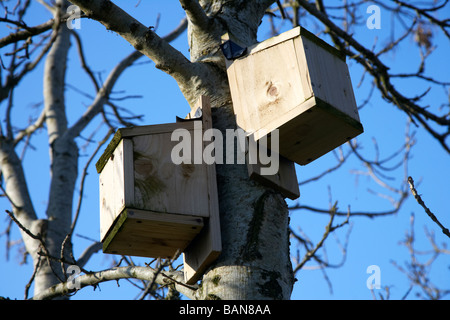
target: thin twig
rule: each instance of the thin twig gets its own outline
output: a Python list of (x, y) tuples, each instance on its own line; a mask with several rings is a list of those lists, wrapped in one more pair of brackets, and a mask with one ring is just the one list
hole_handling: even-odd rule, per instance
[(442, 225), (436, 217), (425, 204), (421, 197), (417, 192), (414, 185), (414, 181), (412, 177), (410, 175), (408, 178), (408, 182), (412, 193), (417, 202), (422, 206), (429, 217), (441, 228), (443, 233), (448, 237), (450, 238), (450, 231)]
[(316, 253), (323, 245), (328, 236), (337, 229), (340, 228), (349, 223), (350, 212), (350, 208), (348, 211), (346, 220), (342, 223), (338, 225), (334, 226), (333, 225), (334, 218), (336, 214), (337, 210), (337, 203), (335, 203), (331, 209), (329, 211), (330, 216), (330, 220), (328, 224), (325, 229), (325, 233), (323, 234), (322, 238), (316, 245), (314, 249), (308, 251), (301, 262), (297, 265), (294, 271), (295, 272), (296, 272), (302, 268), (310, 259), (314, 257)]
[(43, 241), (40, 235), (35, 235), (29, 230), (21, 224), (11, 211), (7, 210), (4, 211), (9, 215), (9, 216), (17, 225), (20, 229), (24, 231), (27, 235), (36, 240), (40, 241), (43, 246)]

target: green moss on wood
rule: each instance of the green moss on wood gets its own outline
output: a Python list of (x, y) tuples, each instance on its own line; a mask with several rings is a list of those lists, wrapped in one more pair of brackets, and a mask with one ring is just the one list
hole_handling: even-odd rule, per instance
[(222, 300), (220, 297), (214, 294), (208, 294), (205, 299), (206, 300)]
[(211, 280), (214, 285), (218, 286), (221, 279), (221, 276), (219, 275), (215, 275), (217, 276), (214, 276), (212, 280)]
[(100, 174), (107, 162), (122, 139), (122, 134), (120, 128), (115, 134), (114, 136), (106, 148), (104, 152), (97, 162), (96, 165), (97, 172)]
[(113, 240), (114, 240), (115, 236), (119, 233), (128, 217), (128, 215), (127, 210), (124, 210), (119, 216), (114, 224), (114, 227), (110, 230), (108, 232), (103, 243), (103, 252), (105, 252), (114, 253), (109, 251), (108, 252), (108, 248)]

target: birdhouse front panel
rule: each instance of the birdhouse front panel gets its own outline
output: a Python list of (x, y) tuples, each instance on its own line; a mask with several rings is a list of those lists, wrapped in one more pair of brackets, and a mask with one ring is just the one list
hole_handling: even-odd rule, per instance
[(246, 56), (227, 62), (227, 71), (236, 119), (239, 127), (254, 135), (257, 140), (276, 129), (280, 130), (280, 154), (288, 159), (300, 164), (306, 164), (335, 148), (364, 131), (360, 122), (349, 73), (344, 56), (337, 50), (303, 28), (298, 27), (249, 48)]
[(176, 165), (172, 158), (172, 150), (180, 142), (170, 139), (175, 129), (183, 130), (191, 136), (202, 133), (202, 126), (196, 125), (196, 120), (180, 123), (157, 125), (120, 129), (116, 134), (106, 152), (108, 157), (100, 173), (100, 214), (101, 236), (104, 252), (131, 255), (153, 257), (170, 257), (178, 251), (182, 252), (201, 230), (203, 226), (203, 218), (209, 217), (210, 209), (207, 168), (205, 164), (194, 164), (194, 153), (191, 149), (192, 160)]
[[(186, 282), (191, 284), (196, 282), (209, 265), (218, 257), (221, 251), (221, 238), (215, 165), (209, 165), (200, 159), (206, 146), (202, 139), (205, 130), (213, 128), (209, 98), (201, 96), (195, 110), (201, 109), (203, 117), (181, 122), (119, 129), (96, 164), (97, 171), (100, 175), (100, 234), (104, 253), (149, 257), (171, 258), (183, 252), (184, 256), (184, 272)], [(182, 161), (173, 158), (174, 154), (182, 153)], [(176, 137), (182, 136), (183, 140), (174, 138), (174, 132)]]
[[(171, 136), (172, 132), (164, 132), (159, 134), (141, 135), (132, 138), (133, 145), (134, 179), (134, 207), (138, 209), (151, 210), (155, 212), (170, 213), (174, 213), (207, 217), (209, 212), (208, 201), (205, 201), (205, 197), (208, 193), (207, 182), (207, 167), (203, 164), (194, 164), (193, 151), (192, 149), (190, 163), (175, 164), (171, 157), (171, 152), (175, 146), (180, 142), (171, 140)], [(193, 128), (189, 130), (191, 136), (202, 133), (201, 127), (197, 129)], [(199, 133), (195, 133), (196, 129)]]

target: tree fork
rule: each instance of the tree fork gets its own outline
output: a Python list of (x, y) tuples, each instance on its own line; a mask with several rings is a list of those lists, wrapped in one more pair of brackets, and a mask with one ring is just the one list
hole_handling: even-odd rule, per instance
[[(287, 205), (279, 194), (267, 194), (267, 189), (249, 179), (246, 165), (216, 165), (223, 250), (221, 256), (204, 276), (202, 290), (198, 291), (197, 298), (244, 299), (289, 299), (294, 281), (289, 252), (288, 229), (288, 214)], [(217, 1), (212, 5), (207, 1), (182, 1), (187, 12), (191, 61), (187, 60), (183, 55), (164, 41), (150, 29), (144, 26), (111, 2), (102, 0), (89, 1), (79, 0), (71, 0), (72, 3), (80, 6), (87, 16), (100, 22), (108, 29), (115, 31), (153, 61), (157, 66), (175, 79), (188, 102), (192, 105), (200, 95), (210, 96), (212, 106), (214, 127), (224, 132), (228, 129), (236, 129), (236, 125), (226, 73), (224, 59), (219, 49), (221, 35), (229, 31), (239, 42), (248, 45), (256, 42), (256, 32), (266, 9), (273, 1), (257, 1), (257, 4), (246, 1)], [(248, 233), (259, 231), (258, 242), (248, 245)]]

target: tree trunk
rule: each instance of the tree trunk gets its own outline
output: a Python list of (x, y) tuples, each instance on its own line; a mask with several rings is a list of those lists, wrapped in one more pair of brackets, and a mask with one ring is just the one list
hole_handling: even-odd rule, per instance
[[(197, 299), (289, 299), (293, 286), (294, 279), (289, 253), (288, 208), (281, 195), (249, 179), (246, 165), (232, 164), (217, 165), (217, 178), (223, 250), (218, 260), (204, 275), (202, 289), (198, 290)], [(152, 31), (108, 0), (69, 0), (74, 4), (78, 5), (89, 18), (99, 21), (108, 29), (116, 32), (129, 42), (139, 51), (155, 62), (155, 66), (172, 76), (177, 82), (188, 102), (193, 106), (201, 94), (210, 97), (213, 114), (213, 126), (225, 133), (225, 129), (237, 129), (225, 66), (224, 58), (220, 49), (221, 38), (226, 32), (231, 39), (242, 45), (247, 46), (255, 43), (257, 30), (266, 9), (275, 1), (271, 0), (257, 0), (253, 1), (241, 0), (228, 1), (224, 0), (179, 0), (188, 17), (188, 36), (191, 58), (191, 62)]]
[[(223, 249), (222, 253), (212, 268), (205, 274), (199, 295), (200, 299), (290, 299), (294, 280), (289, 251), (289, 212), (282, 196), (249, 179), (246, 165), (232, 164), (216, 164)], [(188, 14), (189, 21), (188, 36), (192, 62), (207, 65), (209, 71), (215, 77), (207, 76), (198, 81), (197, 86), (184, 91), (186, 98), (192, 102), (201, 94), (206, 94), (211, 97), (213, 110), (213, 126), (225, 133), (225, 129), (237, 129), (222, 52), (218, 50), (221, 36), (227, 32), (229, 37), (242, 45), (247, 46), (256, 43), (256, 32), (265, 10), (246, 1), (202, 1), (202, 5), (209, 17), (215, 16), (215, 19), (208, 20), (208, 26), (195, 25), (192, 20), (196, 19)]]
[[(63, 242), (71, 230), (73, 197), (78, 171), (78, 148), (72, 137), (67, 137), (67, 119), (65, 101), (65, 78), (67, 62), (67, 56), (70, 45), (70, 31), (63, 22), (56, 31), (57, 37), (51, 48), (45, 61), (44, 80), (44, 92), (45, 114), (50, 150), (51, 172), (51, 181), (48, 205), (46, 214), (47, 218), (46, 228), (43, 239), (49, 255), (58, 259), (62, 257), (70, 261), (71, 241)], [(67, 267), (52, 259), (41, 259), (41, 266), (36, 274), (34, 292), (37, 294), (49, 287), (65, 280), (64, 271)], [(61, 13), (65, 13), (69, 4), (66, 0), (57, 0), (55, 16)]]

